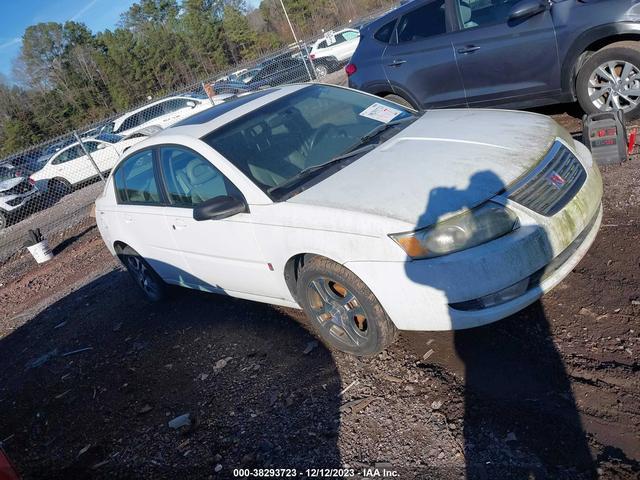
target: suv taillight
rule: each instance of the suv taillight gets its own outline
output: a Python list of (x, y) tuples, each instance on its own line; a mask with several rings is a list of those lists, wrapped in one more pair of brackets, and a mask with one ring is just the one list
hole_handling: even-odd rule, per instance
[(33, 186), (35, 186), (36, 182), (33, 178), (29, 177), (28, 179), (28, 183)]
[(356, 65), (351, 63), (350, 63), (345, 67), (345, 71), (348, 76), (350, 76), (356, 73), (357, 69)]
[(311, 60), (314, 60), (316, 57), (316, 55), (314, 54), (310, 54), (309, 56)]

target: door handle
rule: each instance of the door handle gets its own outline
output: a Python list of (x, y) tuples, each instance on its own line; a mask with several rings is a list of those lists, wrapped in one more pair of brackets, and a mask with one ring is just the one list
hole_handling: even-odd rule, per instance
[(396, 67), (401, 65), (407, 62), (405, 61), (407, 60), (395, 60), (391, 63), (387, 65), (390, 66)]
[(461, 54), (465, 54), (472, 53), (480, 49), (481, 47), (473, 45), (467, 45), (469, 46), (462, 47), (457, 49), (457, 52)]
[(182, 221), (176, 220), (175, 220), (172, 225), (172, 228), (175, 230), (179, 230), (187, 228), (187, 224)]

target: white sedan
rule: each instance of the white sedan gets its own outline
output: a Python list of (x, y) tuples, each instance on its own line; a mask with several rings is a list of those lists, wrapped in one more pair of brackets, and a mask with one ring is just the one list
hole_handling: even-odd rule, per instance
[(567, 276), (594, 241), (601, 219), (602, 181), (588, 150), (548, 117), (530, 113), (486, 110), (439, 110), (420, 115), (399, 105), (347, 88), (313, 84), (285, 86), (258, 92), (203, 112), (134, 146), (118, 164), (96, 203), (98, 227), (109, 250), (120, 258), (149, 299), (159, 300), (171, 284), (305, 310), (320, 336), (334, 348), (360, 355), (374, 354), (393, 341), (398, 330), (436, 330), (469, 328), (499, 320), (529, 305)]
[[(98, 178), (112, 169), (124, 151), (133, 145), (140, 142), (145, 137), (136, 137), (125, 139), (118, 135), (112, 134), (102, 134), (94, 138), (83, 140), (84, 148), (77, 142), (71, 144), (55, 153), (44, 165), (41, 169), (30, 175), (30, 181), (40, 189), (56, 196), (62, 196), (67, 194), (76, 186)], [(85, 153), (85, 149), (90, 154), (91, 158)]]

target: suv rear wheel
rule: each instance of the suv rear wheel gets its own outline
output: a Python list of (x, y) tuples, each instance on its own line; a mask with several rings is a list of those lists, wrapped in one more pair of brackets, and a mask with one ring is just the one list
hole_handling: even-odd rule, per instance
[(576, 80), (576, 91), (578, 100), (583, 110), (587, 113), (596, 113), (619, 109), (623, 110), (627, 119), (640, 117), (640, 42), (627, 41), (612, 44), (594, 53), (581, 67)]
[(376, 298), (366, 285), (352, 272), (341, 265), (323, 257), (314, 257), (303, 266), (297, 284), (298, 299), (314, 328), (327, 344), (341, 351), (362, 356), (370, 356), (378, 353), (396, 340), (397, 330)]

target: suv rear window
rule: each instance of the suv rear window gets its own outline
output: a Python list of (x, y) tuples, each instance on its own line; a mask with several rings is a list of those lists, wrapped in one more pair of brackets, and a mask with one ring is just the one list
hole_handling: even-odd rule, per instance
[(445, 9), (444, 0), (436, 0), (412, 11), (403, 16), (400, 20), (397, 28), (398, 42), (400, 43), (420, 40), (440, 34), (446, 33)]
[(396, 21), (395, 19), (381, 27), (374, 35), (374, 38), (381, 42), (385, 43), (389, 43)]

